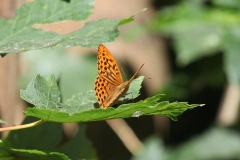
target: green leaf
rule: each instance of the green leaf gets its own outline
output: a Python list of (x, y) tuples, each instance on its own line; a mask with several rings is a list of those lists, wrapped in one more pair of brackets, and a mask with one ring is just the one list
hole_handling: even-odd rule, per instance
[(92, 158), (96, 156), (95, 150), (92, 148), (92, 144), (88, 139), (85, 134), (86, 132), (86, 126), (81, 124), (80, 127), (80, 128), (74, 137), (71, 139), (65, 144), (58, 148), (58, 151), (67, 155), (72, 159), (94, 159)]
[[(68, 56), (73, 54), (65, 49), (58, 47), (48, 48), (46, 49), (29, 51), (21, 54), (21, 58), (27, 66), (32, 66), (27, 68), (24, 73), (21, 77), (20, 88), (26, 88), (28, 84), (34, 76), (35, 77), (38, 73), (42, 76), (46, 76), (54, 74), (58, 82), (61, 91), (62, 101), (64, 102), (74, 94), (78, 94), (81, 90), (83, 92), (92, 89), (94, 83), (94, 79), (95, 79), (97, 75), (96, 64), (97, 64), (95, 56), (88, 54), (73, 56)], [(86, 67), (89, 70), (86, 73)], [(83, 81), (87, 81), (83, 83), (78, 83)], [(73, 86), (72, 84), (78, 84)]]
[(22, 98), (30, 103), (35, 105), (38, 108), (42, 108), (54, 110), (58, 110), (56, 109), (61, 106), (60, 99), (60, 92), (59, 90), (54, 76), (49, 76), (45, 78), (41, 77), (42, 76), (37, 75), (30, 83), (25, 91), (21, 90), (20, 94), (21, 98)]
[(162, 139), (160, 139), (158, 135), (152, 135), (148, 137), (147, 138), (143, 143), (144, 143), (144, 149), (143, 149), (131, 158), (131, 160), (148, 160), (146, 159), (153, 160), (162, 160), (163, 158), (165, 148), (164, 143)]
[(198, 159), (239, 159), (240, 157), (240, 137), (238, 132), (231, 130), (219, 127), (214, 127), (209, 130), (203, 134), (195, 137), (190, 140), (187, 142), (174, 148), (168, 148), (164, 154), (164, 160), (168, 160), (177, 159), (179, 160), (194, 159), (198, 156)]
[[(162, 114), (166, 115), (173, 119), (173, 120), (177, 120), (177, 116), (186, 110), (194, 108), (201, 105), (193, 104), (195, 105), (190, 105), (185, 102), (176, 102), (172, 103), (166, 102), (159, 102), (159, 101), (163, 95), (160, 94), (135, 103), (124, 104), (115, 109), (115, 108), (110, 107), (106, 109), (100, 109), (95, 97), (93, 91), (89, 91), (85, 93), (80, 93), (67, 100), (65, 104), (60, 102), (59, 92), (57, 89), (57, 85), (54, 79), (54, 76), (50, 76), (45, 78), (39, 76), (39, 75), (31, 81), (26, 90), (21, 90), (20, 94), (21, 98), (36, 106), (36, 108), (28, 108), (24, 113), (28, 116), (32, 116), (37, 117), (43, 119), (47, 121), (64, 122), (85, 122), (102, 120), (120, 118), (138, 117), (143, 115)], [(119, 99), (121, 103), (127, 100), (131, 100), (139, 95), (140, 85), (143, 79), (143, 75), (133, 81), (130, 85), (126, 95)]]
[(213, 8), (205, 7), (202, 5), (186, 2), (173, 7), (160, 11), (159, 13), (149, 26), (150, 29), (164, 34), (172, 36), (174, 40), (174, 44), (177, 50), (177, 58), (178, 62), (182, 65), (186, 65), (203, 57), (206, 56), (212, 55), (224, 49), (223, 47), (226, 40), (224, 36), (233, 26), (237, 26), (239, 23), (239, 12), (231, 10), (225, 10), (223, 12), (222, 8)]
[(119, 21), (117, 20), (112, 20), (102, 19), (100, 20), (87, 22), (84, 26), (84, 27), (79, 30), (67, 34), (68, 38), (69, 39), (67, 39), (61, 43), (58, 44), (58, 46), (65, 47), (75, 46), (90, 47), (97, 46), (102, 43), (113, 42), (111, 41), (115, 40), (119, 33), (118, 29), (117, 29)]
[[(239, 1), (235, 0), (226, 1), (222, 0), (214, 0), (213, 3), (221, 6), (209, 8), (204, 5), (195, 4), (188, 1), (179, 5), (161, 11), (155, 20), (153, 20), (149, 28), (154, 31), (157, 31), (173, 37), (177, 55), (178, 62), (182, 65), (187, 65), (201, 58), (215, 54), (223, 52), (225, 65), (224, 68), (228, 77), (230, 83), (240, 84), (240, 75), (238, 59), (240, 58), (239, 49), (240, 38), (239, 25), (240, 21), (238, 17), (240, 16), (240, 15), (237, 9), (231, 9), (234, 8), (239, 8), (240, 4)], [(203, 2), (198, 1), (199, 3)]]
[(41, 0), (37, 0), (30, 3), (25, 3), (16, 13), (15, 17), (10, 20), (0, 19), (1, 28), (0, 35), (1, 33), (0, 42), (0, 54), (13, 53), (44, 48), (58, 45), (60, 46), (67, 47), (74, 46), (78, 45), (86, 47), (92, 46), (96, 46), (101, 43), (111, 42), (118, 36), (119, 32), (117, 28), (119, 21), (115, 20), (110, 20), (104, 19), (96, 21), (91, 21), (87, 23), (80, 29), (76, 31), (66, 34), (59, 35), (58, 33), (32, 28), (37, 24), (45, 24), (52, 23), (69, 20), (82, 21), (87, 19), (91, 13), (90, 10), (93, 9), (93, 0), (72, 0), (69, 4), (63, 1)]
[[(33, 127), (25, 129), (19, 130), (11, 131), (7, 137), (3, 139), (3, 144), (0, 146), (5, 148), (7, 143), (9, 148), (20, 149), (31, 149), (49, 151), (55, 151), (57, 146), (61, 143), (63, 135), (62, 123), (57, 123), (49, 122), (47, 123), (43, 123), (40, 125)], [(24, 120), (23, 124), (26, 124), (39, 120), (33, 117), (28, 117)]]
[(187, 141), (179, 145), (175, 146), (170, 146), (168, 147), (164, 146), (163, 140), (159, 136), (155, 135), (148, 138), (144, 143), (144, 149), (139, 154), (132, 158), (132, 160), (143, 160), (147, 159), (156, 160), (162, 159), (163, 160), (184, 160), (197, 159), (205, 160), (216, 159), (222, 160), (231, 159), (240, 159), (240, 137), (238, 132), (233, 130), (228, 129), (219, 127), (213, 127), (208, 130), (202, 134), (194, 137)]
[[(7, 53), (14, 53), (34, 49), (43, 48), (49, 46), (53, 46), (69, 38), (69, 35), (59, 35), (55, 33), (33, 28), (34, 24), (43, 24), (52, 23), (65, 20), (76, 20), (81, 21), (86, 19), (91, 13), (90, 11), (93, 7), (93, 0), (86, 0), (80, 1), (74, 0), (68, 3), (61, 1), (39, 0), (29, 3), (25, 3), (16, 13), (14, 18), (10, 20), (0, 19), (1, 26), (0, 49), (0, 53), (6, 52)], [(38, 14), (42, 12), (44, 14)]]
[[(76, 95), (74, 95), (64, 103), (60, 103), (60, 92), (59, 92), (57, 84), (53, 75), (48, 77), (44, 78), (38, 75), (29, 83), (29, 84), (26, 89), (27, 90), (21, 90), (20, 93), (21, 98), (32, 104), (33, 104), (37, 107), (35, 108), (53, 110), (66, 112), (70, 115), (87, 110), (94, 109), (99, 106), (98, 105), (95, 96), (92, 90), (85, 93), (80, 93)], [(129, 89), (126, 93), (124, 97), (120, 98), (119, 99), (117, 103), (121, 103), (128, 100), (131, 100), (139, 95), (139, 90), (142, 86), (140, 85), (143, 80), (143, 76), (136, 79), (130, 84)]]
[[(215, 51), (219, 49), (221, 41), (220, 37), (221, 31), (221, 26), (213, 20), (209, 20), (212, 16), (209, 15), (214, 14), (214, 10), (212, 13), (205, 9), (200, 7), (196, 8), (191, 5), (185, 3), (175, 8), (170, 9), (165, 11), (160, 15), (158, 19), (160, 20), (159, 25), (161, 30), (166, 33), (173, 36), (174, 40), (175, 46), (178, 52), (177, 59), (180, 64), (186, 65), (206, 55), (211, 54)], [(206, 19), (205, 17), (208, 15), (210, 18)]]
[(134, 20), (134, 15), (122, 20), (112, 20), (102, 19), (94, 21), (90, 21), (86, 23), (81, 29), (71, 32), (67, 34), (58, 34), (54, 32), (34, 28), (36, 24), (49, 24), (64, 21), (70, 20), (79, 21), (83, 21), (87, 19), (91, 14), (91, 9), (93, 9), (94, 1), (92, 0), (71, 0), (69, 4), (63, 1), (41, 0), (36, 0), (30, 3), (25, 3), (16, 13), (14, 18), (10, 20), (0, 19), (1, 28), (0, 33), (1, 34), (0, 41), (0, 55), (4, 56), (9, 53), (16, 53), (31, 50), (46, 48), (55, 46), (68, 47), (75, 46), (90, 47), (97, 46), (102, 43), (113, 42), (119, 34), (118, 26), (123, 24), (128, 23)]
[(229, 1), (223, 0), (215, 0), (211, 1), (214, 2), (212, 3), (218, 5), (222, 7), (227, 7), (235, 9), (240, 9), (240, 2), (237, 0), (227, 0)]
[(26, 159), (37, 160), (41, 159), (48, 160), (70, 160), (67, 156), (61, 153), (55, 152), (47, 152), (35, 150), (16, 149), (8, 149), (10, 150), (6, 150), (9, 154), (8, 156), (12, 157), (12, 158), (21, 160)]
[[(66, 141), (63, 129), (61, 123), (46, 122), (40, 125), (22, 130), (11, 131), (8, 136), (4, 138), (0, 144), (0, 159), (4, 159), (4, 157), (14, 157), (15, 159), (19, 159), (24, 156), (26, 160), (27, 159), (34, 159), (33, 157), (39, 157), (35, 159), (37, 159), (68, 159), (90, 159), (95, 157), (95, 152), (92, 147), (90, 141), (86, 138), (85, 133), (86, 129), (85, 125), (81, 125), (78, 130), (76, 134), (73, 138), (68, 141)], [(24, 120), (23, 124), (27, 124), (37, 120), (32, 117), (28, 117)]]
[(146, 8), (142, 9), (142, 10), (127, 18), (123, 18), (123, 19), (119, 21), (119, 25), (121, 25), (129, 23), (133, 21), (134, 21), (134, 16), (138, 14), (147, 10), (147, 8)]

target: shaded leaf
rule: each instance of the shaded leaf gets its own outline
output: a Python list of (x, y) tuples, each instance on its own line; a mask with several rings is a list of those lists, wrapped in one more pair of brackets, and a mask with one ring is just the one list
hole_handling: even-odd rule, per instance
[(70, 160), (67, 156), (61, 153), (55, 152), (47, 152), (35, 150), (16, 149), (11, 149), (6, 151), (10, 154), (8, 156), (13, 158), (16, 159), (22, 160), (26, 159), (37, 160), (41, 159), (48, 160)]
[[(158, 16), (152, 22), (149, 27), (152, 31), (159, 32), (166, 35), (170, 35), (174, 40), (174, 44), (176, 49), (178, 63), (182, 65), (187, 65), (203, 57), (212, 55), (218, 53), (223, 52), (224, 55), (225, 69), (229, 82), (234, 83), (240, 83), (240, 76), (238, 59), (240, 58), (238, 53), (239, 49), (240, 36), (239, 27), (240, 20), (238, 18), (240, 15), (237, 9), (231, 9), (234, 8), (239, 8), (240, 3), (236, 0), (225, 1), (223, 0), (214, 0), (213, 3), (218, 5), (218, 7), (207, 7), (201, 3), (204, 1), (199, 1), (191, 2), (187, 1), (180, 4), (175, 7), (173, 7), (160, 11)], [(225, 7), (223, 12), (223, 6)]]
[(194, 159), (198, 156), (198, 159), (239, 159), (240, 157), (240, 138), (239, 133), (238, 133), (234, 131), (218, 127), (214, 127), (209, 130), (202, 135), (198, 136), (183, 144), (175, 148), (169, 148), (165, 154), (163, 159), (166, 160), (176, 159), (181, 160), (190, 159)]
[(227, 7), (235, 9), (240, 9), (240, 1), (236, 0), (227, 0), (229, 1), (223, 0), (212, 0), (213, 3), (222, 7)]
[(92, 146), (91, 142), (90, 142), (85, 134), (86, 132), (86, 126), (84, 125), (80, 125), (80, 128), (76, 134), (73, 138), (69, 140), (69, 142), (58, 148), (58, 151), (67, 155), (72, 159), (94, 159), (92, 158), (96, 156), (95, 150), (92, 147)]
[(154, 160), (162, 160), (164, 153), (165, 147), (162, 139), (161, 139), (156, 135), (152, 135), (146, 139), (143, 143), (144, 143), (144, 149), (143, 149), (131, 158), (133, 160), (147, 160), (145, 159)]
[(225, 128), (217, 127), (213, 127), (201, 135), (195, 137), (180, 145), (174, 147), (169, 145), (168, 147), (164, 146), (163, 142), (158, 136), (154, 135), (148, 138), (144, 143), (144, 148), (139, 154), (132, 158), (134, 160), (150, 159), (153, 160), (171, 160), (175, 159), (179, 160), (194, 159), (223, 159), (221, 160), (230, 159), (239, 159), (240, 155), (239, 153), (240, 147), (240, 138), (239, 133)]
[[(80, 159), (93, 158), (95, 157), (95, 153), (91, 145), (90, 140), (89, 142), (84, 133), (85, 133), (86, 127), (83, 125), (79, 128), (76, 134), (73, 138), (66, 142), (65, 136), (63, 132), (62, 124), (60, 123), (47, 122), (40, 125), (34, 127), (21, 130), (11, 131), (8, 136), (4, 138), (0, 144), (0, 159), (4, 157), (15, 157), (15, 159), (19, 159), (25, 155), (25, 159), (35, 159), (31, 157), (38, 157), (38, 159), (69, 159)], [(36, 121), (36, 118), (28, 117), (24, 120), (23, 124), (32, 123), (30, 122)], [(71, 150), (70, 148), (75, 148)]]

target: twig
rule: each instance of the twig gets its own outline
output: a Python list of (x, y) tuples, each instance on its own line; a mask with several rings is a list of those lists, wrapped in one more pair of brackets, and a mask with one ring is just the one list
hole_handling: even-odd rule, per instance
[(44, 122), (45, 122), (45, 121), (41, 119), (41, 120), (31, 123), (17, 126), (9, 127), (0, 128), (0, 132), (7, 131), (17, 130), (21, 129), (28, 128), (39, 125), (40, 124)]
[(133, 155), (137, 155), (138, 152), (144, 148), (144, 146), (140, 140), (138, 138), (133, 131), (123, 119), (114, 119), (110, 120), (106, 120), (106, 121), (108, 124), (118, 136), (121, 140), (125, 146)]
[(227, 126), (231, 125), (237, 121), (238, 116), (238, 112), (240, 100), (240, 90), (239, 86), (232, 84), (228, 84), (228, 85), (225, 90), (224, 95), (219, 111), (217, 119), (217, 123), (218, 123), (221, 125)]

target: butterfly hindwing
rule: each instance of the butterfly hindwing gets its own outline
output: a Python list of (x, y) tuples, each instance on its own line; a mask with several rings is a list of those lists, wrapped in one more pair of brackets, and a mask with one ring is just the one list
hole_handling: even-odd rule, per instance
[(95, 89), (95, 94), (99, 103), (99, 105), (103, 104), (105, 100), (107, 97), (107, 92), (108, 92), (107, 88), (106, 88), (108, 84), (105, 79), (104, 79), (99, 76), (97, 76), (95, 83), (95, 87), (94, 91)]

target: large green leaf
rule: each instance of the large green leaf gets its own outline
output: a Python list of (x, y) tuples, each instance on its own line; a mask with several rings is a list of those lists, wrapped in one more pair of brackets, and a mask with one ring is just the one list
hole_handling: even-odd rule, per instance
[(118, 36), (119, 32), (117, 28), (119, 21), (117, 20), (111, 20), (103, 19), (96, 21), (91, 21), (87, 23), (80, 29), (70, 33), (60, 35), (54, 32), (47, 31), (40, 29), (36, 29), (32, 27), (36, 24), (43, 24), (52, 23), (69, 20), (82, 21), (87, 19), (91, 13), (90, 11), (93, 7), (94, 3), (93, 0), (71, 0), (70, 4), (63, 1), (41, 0), (36, 0), (36, 1), (29, 3), (24, 4), (16, 13), (14, 18), (10, 20), (0, 19), (1, 28), (0, 33), (1, 34), (0, 41), (0, 54), (9, 53), (13, 53), (44, 48), (58, 45), (60, 46), (67, 47), (80, 45), (86, 47), (92, 46), (96, 46), (101, 43), (111, 42)]
[[(85, 122), (118, 118), (138, 117), (143, 115), (162, 114), (166, 115), (170, 117), (174, 120), (176, 120), (176, 117), (186, 110), (191, 109), (201, 105), (193, 104), (195, 105), (190, 105), (184, 102), (176, 102), (172, 103), (166, 102), (158, 102), (163, 95), (160, 94), (135, 103), (125, 104), (121, 105), (116, 109), (111, 107), (104, 109), (100, 109), (95, 97), (93, 91), (89, 91), (85, 93), (81, 93), (74, 95), (64, 103), (60, 103), (60, 93), (57, 86), (54, 76), (49, 76), (45, 78), (41, 77), (39, 75), (31, 81), (26, 90), (21, 90), (20, 94), (21, 98), (36, 106), (35, 108), (28, 108), (24, 113), (29, 116), (34, 116), (43, 119), (47, 121), (64, 122)], [(118, 103), (133, 99), (139, 95), (139, 91), (143, 77), (143, 75), (133, 81), (130, 85), (128, 90), (124, 96), (119, 99)]]
[(81, 29), (71, 32), (67, 34), (58, 34), (54, 32), (34, 28), (34, 25), (39, 24), (49, 24), (64, 21), (70, 20), (79, 21), (83, 21), (87, 19), (91, 14), (91, 10), (94, 6), (94, 0), (71, 0), (70, 4), (63, 1), (41, 0), (36, 0), (30, 3), (25, 3), (16, 13), (14, 18), (10, 20), (7, 20), (0, 18), (1, 29), (0, 32), (1, 35), (0, 40), (0, 55), (4, 56), (9, 53), (14, 53), (45, 48), (55, 46), (68, 47), (75, 46), (90, 47), (97, 46), (102, 43), (110, 42), (116, 39), (119, 34), (118, 26), (130, 22), (134, 19), (134, 15), (129, 17), (121, 20), (112, 20), (102, 19), (94, 21), (90, 21), (86, 23)]

